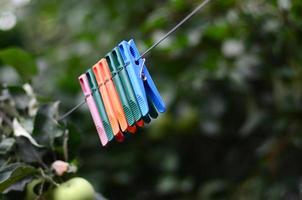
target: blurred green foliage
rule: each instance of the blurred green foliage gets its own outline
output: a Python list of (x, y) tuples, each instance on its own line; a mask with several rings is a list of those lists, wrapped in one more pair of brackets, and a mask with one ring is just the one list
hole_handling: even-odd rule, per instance
[[(142, 52), (157, 40), (200, 2), (195, 0), (142, 1), (126, 0), (122, 1), (112, 0), (61, 1), (33, 0), (23, 4), (14, 5), (17, 1), (5, 0), (0, 10), (0, 29), (1, 25), (1, 13), (12, 12), (17, 18), (17, 24), (10, 30), (0, 31), (0, 81), (3, 89), (0, 98), (0, 111), (11, 118), (30, 119), (33, 137), (57, 155), (64, 156), (61, 146), (64, 130), (70, 130), (69, 160), (79, 167), (78, 174), (92, 182), (97, 191), (111, 199), (301, 199), (302, 163), (299, 159), (302, 153), (302, 22), (301, 14), (302, 0), (214, 0), (172, 36), (151, 52), (146, 62), (168, 106), (166, 113), (123, 143), (113, 143), (105, 148), (101, 147), (88, 110), (85, 106), (68, 117), (68, 124), (63, 126), (53, 125), (53, 120), (58, 112), (50, 111), (59, 105), (50, 102), (61, 101), (60, 114), (83, 100), (77, 77), (96, 62), (122, 40), (134, 38)], [(34, 97), (38, 103), (39, 112), (30, 116), (29, 107), (33, 94), (18, 100), (24, 83), (30, 83), (35, 91)], [(0, 152), (9, 151), (12, 140), (5, 142), (2, 135)], [(0, 116), (1, 133), (9, 134), (11, 130), (5, 126), (5, 120)], [(41, 157), (47, 165), (56, 160), (46, 153)], [(9, 90), (14, 105), (7, 103), (4, 90)], [(2, 149), (4, 141), (6, 149)], [(1, 159), (1, 165), (6, 161)]]

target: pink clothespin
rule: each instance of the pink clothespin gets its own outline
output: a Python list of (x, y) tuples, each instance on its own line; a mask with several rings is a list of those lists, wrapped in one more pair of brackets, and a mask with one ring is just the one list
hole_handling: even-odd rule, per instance
[(85, 96), (87, 104), (89, 109), (95, 125), (100, 139), (103, 146), (104, 146), (108, 143), (108, 139), (106, 135), (105, 130), (103, 126), (101, 118), (94, 100), (92, 96), (92, 93), (87, 79), (86, 74), (83, 74), (78, 78), (83, 92)]

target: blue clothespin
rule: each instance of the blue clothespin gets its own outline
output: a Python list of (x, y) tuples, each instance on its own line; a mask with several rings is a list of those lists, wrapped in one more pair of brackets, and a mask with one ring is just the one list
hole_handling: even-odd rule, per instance
[(151, 110), (152, 112), (151, 117), (155, 117), (158, 116), (154, 113), (155, 109), (148, 105), (148, 101), (149, 99), (149, 104), (152, 103), (158, 112), (162, 113), (166, 111), (166, 107), (147, 69), (142, 58), (140, 58), (140, 54), (132, 38), (129, 42), (123, 41), (119, 44), (119, 49), (123, 58), (124, 62), (126, 65), (126, 70), (129, 76), (131, 82), (138, 102), (143, 116), (147, 116)]

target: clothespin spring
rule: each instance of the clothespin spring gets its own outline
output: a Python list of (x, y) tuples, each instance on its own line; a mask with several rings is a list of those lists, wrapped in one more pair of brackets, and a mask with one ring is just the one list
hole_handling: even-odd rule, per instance
[(142, 57), (142, 62), (140, 68), (141, 66), (140, 72), (140, 76), (144, 82), (145, 81), (148, 79), (144, 76), (143, 69), (145, 64), (145, 60), (147, 59), (143, 58)]

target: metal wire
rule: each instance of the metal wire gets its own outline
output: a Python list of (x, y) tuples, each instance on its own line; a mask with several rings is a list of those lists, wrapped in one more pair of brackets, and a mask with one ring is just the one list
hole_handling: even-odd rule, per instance
[[(201, 3), (192, 11), (184, 18), (177, 24), (168, 32), (161, 38), (151, 46), (143, 53), (141, 55), (137, 60), (141, 59), (142, 58), (146, 55), (153, 49), (156, 47), (173, 33), (187, 21), (202, 8), (210, 2), (212, 0), (205, 0)], [(85, 98), (84, 100), (72, 108), (64, 114), (59, 117), (58, 120), (59, 121), (63, 120), (65, 118), (83, 105), (85, 104), (86, 100)], [(127, 65), (126, 63), (124, 67), (128, 66)], [(142, 67), (143, 69), (143, 64)], [(115, 73), (114, 75), (116, 75)], [(144, 64), (144, 61), (143, 62)]]
[(86, 103), (86, 97), (84, 100), (77, 105), (75, 106), (65, 113), (58, 118), (58, 121), (61, 121), (62, 120), (75, 111), (79, 108)]
[(188, 20), (202, 8), (210, 2), (212, 0), (205, 0), (201, 3), (191, 12), (176, 25), (167, 33), (160, 39), (156, 42), (143, 53), (141, 55), (138, 59), (138, 60), (143, 57), (147, 54), (154, 48), (157, 46), (168, 37), (173, 33), (183, 24)]

